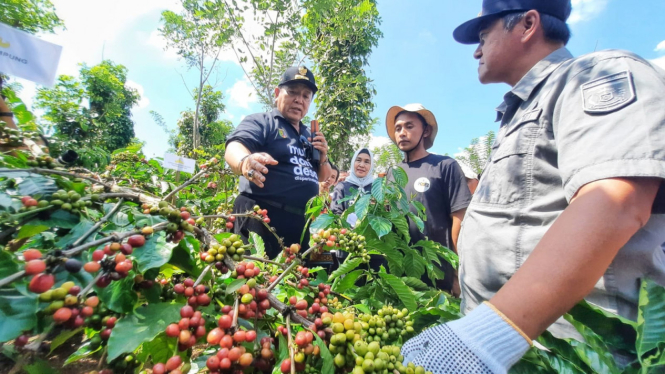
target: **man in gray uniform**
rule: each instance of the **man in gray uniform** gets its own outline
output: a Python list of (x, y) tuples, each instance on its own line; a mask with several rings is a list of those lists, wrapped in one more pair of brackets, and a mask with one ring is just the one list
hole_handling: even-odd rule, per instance
[(647, 277), (665, 286), (665, 256), (660, 246), (665, 240), (665, 106), (665, 73), (631, 52), (607, 50), (575, 58), (564, 47), (571, 35), (565, 22), (571, 11), (570, 0), (484, 0), (481, 16), (456, 28), (454, 38), (464, 44), (480, 43), (473, 56), (479, 60), (479, 78), (482, 83), (507, 83), (512, 87), (497, 110), (500, 128), (490, 159), (466, 214), (459, 240), (460, 272), (464, 318), (427, 330), (406, 343), (402, 349), (405, 359), (436, 373), (504, 373), (527, 351), (533, 340), (549, 327), (556, 336), (569, 336), (574, 332), (559, 319), (582, 298), (605, 309), (631, 319), (636, 319), (640, 281)]

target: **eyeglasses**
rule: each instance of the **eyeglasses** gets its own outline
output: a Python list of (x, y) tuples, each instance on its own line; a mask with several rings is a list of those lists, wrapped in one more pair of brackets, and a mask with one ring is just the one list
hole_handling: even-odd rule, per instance
[(312, 93), (306, 90), (299, 91), (289, 88), (282, 88), (282, 91), (286, 93), (287, 96), (295, 98), (301, 97), (304, 102), (310, 103), (313, 97)]

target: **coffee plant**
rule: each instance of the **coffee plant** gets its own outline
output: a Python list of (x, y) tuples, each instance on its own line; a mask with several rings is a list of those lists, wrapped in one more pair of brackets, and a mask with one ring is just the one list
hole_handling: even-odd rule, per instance
[[(3, 155), (0, 173), (0, 280), (0, 363), (14, 372), (181, 373), (377, 373), (426, 374), (425, 368), (405, 365), (399, 349), (404, 342), (431, 325), (461, 318), (459, 300), (426, 284), (444, 276), (437, 266), (446, 260), (457, 266), (456, 254), (431, 241), (410, 242), (407, 217), (421, 226), (426, 212), (403, 192), (407, 177), (401, 169), (393, 169), (394, 180), (376, 179), (369, 194), (353, 196), (350, 209), (341, 216), (325, 213), (322, 200), (314, 198), (307, 207), (313, 233), (311, 243), (281, 243), (284, 249), (277, 258), (267, 259), (262, 238), (252, 232), (246, 241), (231, 232), (237, 217), (254, 218), (270, 228), (270, 210), (257, 206), (247, 212), (230, 214), (237, 181), (214, 155), (199, 164), (201, 168), (182, 183), (175, 173), (163, 169), (157, 160), (146, 160), (135, 147), (115, 154), (109, 166), (100, 174), (81, 169), (66, 170), (59, 164), (45, 164), (19, 151)], [(642, 289), (638, 322), (628, 321), (583, 302), (565, 316), (586, 340), (558, 339), (547, 332), (538, 339), (540, 346), (531, 350), (512, 370), (517, 373), (657, 373), (665, 367), (665, 291), (647, 280)], [(332, 250), (344, 252), (343, 261), (337, 269), (324, 268), (309, 261), (311, 255)], [(613, 353), (633, 358), (625, 368), (616, 363)], [(345, 220), (353, 212), (359, 219), (353, 228)]]

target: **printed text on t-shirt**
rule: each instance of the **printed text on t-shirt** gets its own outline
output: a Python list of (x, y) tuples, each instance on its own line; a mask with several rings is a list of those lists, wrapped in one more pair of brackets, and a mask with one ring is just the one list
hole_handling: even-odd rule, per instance
[(318, 177), (317, 173), (313, 169), (311, 163), (304, 158), (306, 156), (304, 150), (300, 148), (293, 146), (289, 145), (289, 151), (292, 156), (289, 160), (291, 164), (296, 165), (294, 168), (295, 180), (298, 181), (307, 181), (311, 182), (318, 183)]

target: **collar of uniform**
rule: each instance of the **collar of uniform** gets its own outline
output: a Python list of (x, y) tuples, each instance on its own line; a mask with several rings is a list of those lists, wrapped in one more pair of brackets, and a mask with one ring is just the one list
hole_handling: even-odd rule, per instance
[(573, 56), (564, 46), (549, 55), (535, 65), (513, 88), (511, 92), (524, 101), (527, 101), (532, 93), (539, 84), (553, 73), (559, 65), (565, 61), (573, 58)]
[[(287, 120), (286, 119), (277, 108), (274, 108), (271, 113), (271, 114), (273, 117), (274, 118), (280, 118), (282, 119), (291, 125), (291, 123)], [(299, 121), (299, 125), (301, 128), (304, 127), (303, 123)], [(299, 133), (302, 133), (302, 129), (299, 129)]]
[(514, 100), (518, 99), (523, 101), (527, 101), (534, 90), (542, 81), (551, 75), (560, 64), (574, 57), (565, 47), (563, 47), (555, 51), (539, 62), (504, 96), (504, 100), (499, 107), (496, 108), (497, 113), (496, 122), (500, 122), (509, 105), (513, 104)]

